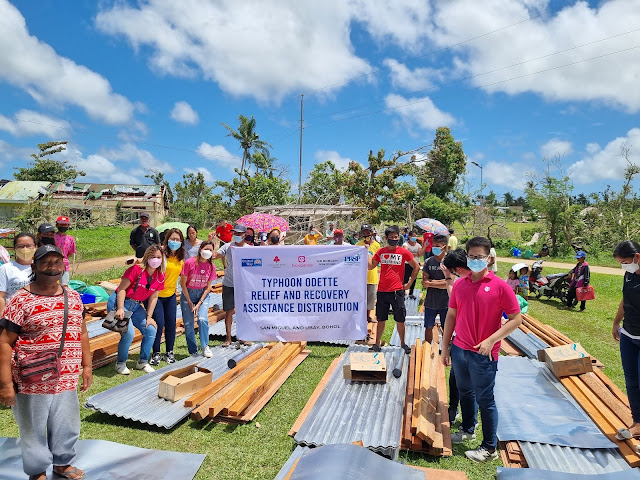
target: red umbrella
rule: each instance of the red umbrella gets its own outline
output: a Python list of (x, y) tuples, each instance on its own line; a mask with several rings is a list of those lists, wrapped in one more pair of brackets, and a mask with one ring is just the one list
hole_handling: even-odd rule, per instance
[(275, 228), (279, 229), (281, 232), (288, 231), (290, 228), (288, 222), (279, 216), (263, 213), (254, 213), (246, 215), (239, 218), (236, 223), (244, 225), (253, 229), (257, 232), (269, 232)]

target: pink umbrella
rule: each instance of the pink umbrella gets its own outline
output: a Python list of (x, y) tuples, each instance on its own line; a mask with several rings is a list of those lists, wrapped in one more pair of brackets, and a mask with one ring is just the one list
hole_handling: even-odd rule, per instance
[(287, 231), (290, 229), (287, 221), (280, 217), (275, 215), (263, 213), (253, 213), (251, 214), (245, 215), (239, 218), (236, 223), (241, 224), (254, 229), (257, 232), (270, 232), (272, 229), (277, 228), (282, 232)]

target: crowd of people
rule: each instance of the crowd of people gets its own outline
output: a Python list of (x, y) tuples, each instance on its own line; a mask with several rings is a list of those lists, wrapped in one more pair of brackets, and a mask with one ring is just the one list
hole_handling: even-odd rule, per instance
[[(447, 235), (424, 232), (420, 238), (415, 230), (386, 227), (382, 239), (367, 222), (347, 242), (343, 231), (330, 224), (326, 233), (312, 227), (304, 238), (304, 244), (360, 245), (368, 250), (367, 299), (367, 321), (378, 325), (374, 351), (379, 349), (386, 322), (392, 312), (404, 352), (411, 352), (405, 341), (406, 296), (413, 296), (417, 275), (422, 270), (425, 340), (430, 342), (438, 333), (437, 320), (443, 331), (441, 342), (443, 364), (451, 367), (449, 382), (449, 418), (454, 422), (460, 410), (462, 420), (459, 430), (451, 435), (454, 443), (475, 439), (478, 410), (482, 418), (483, 441), (478, 448), (464, 452), (468, 458), (480, 462), (496, 458), (498, 414), (493, 394), (500, 342), (522, 323), (517, 294), (528, 294), (528, 267), (510, 271), (506, 281), (496, 276), (496, 253), (489, 238), (473, 237), (461, 249), (452, 229)], [(32, 479), (43, 480), (50, 465), (60, 478), (84, 479), (84, 472), (73, 465), (80, 425), (77, 392), (80, 376), (82, 390), (88, 389), (93, 379), (88, 337), (80, 295), (68, 287), (70, 258), (77, 252), (74, 238), (68, 234), (69, 218), (60, 216), (55, 225), (41, 224), (34, 235), (25, 231), (14, 236), (14, 259), (0, 267), (0, 403), (11, 407), (20, 430), (24, 470)], [(135, 258), (123, 275), (117, 290), (108, 298), (107, 307), (117, 318), (129, 320), (129, 328), (120, 336), (115, 369), (119, 374), (128, 375), (127, 359), (136, 328), (142, 335), (140, 354), (133, 368), (149, 373), (163, 361), (170, 364), (176, 361), (174, 353), (178, 283), (188, 353), (211, 358), (208, 330), (209, 291), (217, 275), (214, 260), (220, 259), (226, 271), (222, 282), (226, 332), (225, 346), (231, 345), (231, 326), (234, 307), (233, 248), (282, 245), (285, 234), (278, 229), (258, 233), (242, 224), (231, 225), (222, 219), (206, 241), (198, 239), (198, 230), (190, 225), (185, 234), (176, 228), (160, 233), (149, 225), (149, 214), (143, 212), (129, 239)], [(612, 253), (625, 272), (621, 302), (613, 323), (613, 338), (620, 342), (621, 358), (634, 424), (617, 432), (619, 439), (640, 438), (640, 244), (625, 240)], [(576, 290), (590, 283), (589, 269), (584, 251), (576, 252), (577, 266), (572, 270), (568, 304), (576, 303)], [(165, 352), (160, 351), (164, 334)]]

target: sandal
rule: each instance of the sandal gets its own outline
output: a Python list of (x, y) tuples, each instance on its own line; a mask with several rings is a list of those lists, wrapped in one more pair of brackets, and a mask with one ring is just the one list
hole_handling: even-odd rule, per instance
[(634, 439), (640, 439), (640, 434), (638, 434), (632, 435), (628, 428), (623, 428), (618, 430), (615, 436), (616, 440), (622, 441)]
[(221, 344), (221, 347), (228, 347), (232, 344), (231, 343), (230, 341), (226, 341)]
[(246, 341), (240, 341), (239, 343), (244, 346), (251, 346), (252, 344), (252, 342)]
[(71, 480), (82, 480), (86, 478), (84, 472), (76, 467), (68, 466), (70, 467), (62, 472), (57, 471), (54, 467), (53, 473), (59, 477)]

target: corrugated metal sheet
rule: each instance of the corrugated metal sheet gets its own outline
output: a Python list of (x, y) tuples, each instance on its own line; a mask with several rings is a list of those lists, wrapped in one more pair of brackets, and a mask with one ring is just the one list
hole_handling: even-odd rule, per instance
[(518, 328), (506, 338), (510, 341), (529, 358), (536, 359), (538, 350), (548, 348), (547, 344), (531, 333), (526, 333)]
[(556, 471), (565, 473), (586, 474), (600, 474), (627, 470), (631, 468), (617, 449), (585, 449), (530, 442), (518, 441), (520, 446), (530, 468)]
[[(209, 337), (226, 337), (226, 329), (224, 319), (217, 322), (209, 327)], [(236, 333), (236, 324), (234, 320), (232, 324), (231, 334), (235, 337)]]
[(367, 346), (354, 345), (347, 348), (347, 353), (340, 362), (305, 421), (293, 439), (300, 445), (315, 446), (362, 441), (365, 447), (396, 460), (398, 453), (408, 367), (408, 361), (404, 362), (403, 375), (396, 379), (390, 374), (397, 357), (405, 354), (399, 347), (386, 347), (382, 348), (388, 368), (387, 383), (352, 382), (343, 378), (343, 365), (349, 362), (349, 352), (365, 352), (369, 350)]
[(161, 368), (150, 374), (146, 374), (88, 398), (84, 407), (114, 416), (169, 429), (189, 415), (191, 409), (184, 407), (184, 402), (180, 401), (173, 403), (157, 397), (160, 376), (169, 371), (188, 366), (196, 363), (212, 372), (214, 380), (229, 370), (226, 362), (244, 349), (215, 347), (211, 349), (214, 357), (208, 359), (202, 356), (194, 357), (190, 356), (171, 365)]
[(274, 479), (275, 480), (285, 480), (289, 472), (293, 466), (296, 462), (303, 454), (303, 453), (309, 449), (309, 447), (297, 446), (290, 456), (287, 461), (280, 470)]
[(88, 323), (87, 324), (87, 328), (88, 334), (90, 339), (110, 332), (111, 331), (102, 327), (102, 320), (99, 320)]
[(149, 195), (159, 194), (161, 190), (161, 185), (134, 185), (112, 184), (86, 183), (69, 183), (62, 182), (51, 185), (51, 191), (57, 193), (73, 193), (86, 195), (91, 192), (106, 194), (140, 194)]
[[(410, 346), (415, 344), (418, 338), (424, 341), (424, 336), (425, 332), (424, 321), (422, 317), (407, 317), (405, 324), (405, 343)], [(400, 339), (397, 330), (397, 326), (396, 324), (390, 341), (390, 345), (395, 346), (400, 346)]]
[(25, 203), (39, 197), (40, 193), (39, 192), (40, 189), (48, 189), (50, 182), (42, 181), (11, 181), (4, 185), (0, 190), (0, 203)]
[(420, 300), (422, 295), (422, 291), (418, 289), (414, 289), (414, 297), (413, 299), (408, 295), (405, 296), (405, 300), (406, 316), (416, 316), (420, 315), (419, 310), (418, 312)]

